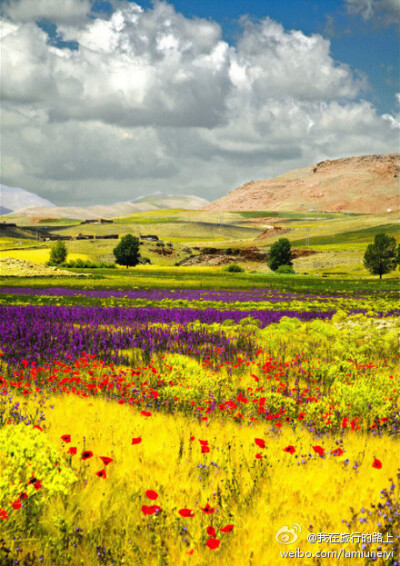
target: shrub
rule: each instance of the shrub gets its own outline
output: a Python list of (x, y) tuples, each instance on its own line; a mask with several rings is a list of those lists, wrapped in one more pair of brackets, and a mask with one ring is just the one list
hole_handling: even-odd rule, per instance
[(244, 270), (240, 265), (236, 264), (231, 264), (225, 268), (224, 267), (224, 271), (226, 271), (232, 273), (240, 272), (244, 272)]
[(281, 265), (285, 265), (292, 266), (291, 257), (291, 245), (288, 239), (284, 238), (281, 238), (271, 246), (268, 265), (271, 270), (276, 271)]
[(59, 265), (65, 262), (67, 255), (67, 250), (66, 246), (64, 242), (60, 240), (59, 239), (51, 249), (50, 255), (50, 259), (49, 263), (52, 265), (57, 264), (55, 265)]
[(277, 268), (276, 273), (281, 274), (293, 274), (295, 273), (293, 268), (292, 266), (287, 264), (282, 264), (284, 265), (281, 265)]

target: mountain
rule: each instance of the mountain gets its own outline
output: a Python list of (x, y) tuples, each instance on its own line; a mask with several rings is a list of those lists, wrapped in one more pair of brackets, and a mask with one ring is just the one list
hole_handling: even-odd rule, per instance
[(0, 183), (0, 215), (4, 215), (19, 209), (34, 206), (48, 206), (50, 207), (54, 206), (51, 202), (41, 197), (36, 194), (20, 188), (10, 187)]
[(249, 182), (237, 188), (221, 198), (205, 206), (202, 210), (213, 211), (296, 211), (300, 212), (311, 211), (368, 213), (383, 213), (389, 210), (396, 211), (400, 210), (400, 187), (399, 183), (400, 153), (380, 155), (368, 155), (323, 161), (311, 166), (291, 171), (275, 178)]
[(30, 206), (17, 210), (13, 210), (12, 216), (18, 216), (55, 219), (62, 218), (70, 218), (84, 220), (114, 216), (128, 216), (133, 213), (142, 212), (150, 210), (170, 209), (199, 209), (209, 202), (199, 197), (188, 195), (167, 195), (158, 193), (147, 197), (140, 197), (134, 201), (128, 202), (122, 202), (109, 205), (95, 205), (87, 207), (67, 206), (69, 207), (55, 206)]

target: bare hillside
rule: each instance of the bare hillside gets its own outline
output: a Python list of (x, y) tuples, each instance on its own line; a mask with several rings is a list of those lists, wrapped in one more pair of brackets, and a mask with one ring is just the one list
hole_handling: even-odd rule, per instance
[(400, 153), (380, 155), (369, 155), (324, 161), (308, 167), (291, 171), (276, 178), (249, 182), (232, 191), (227, 195), (205, 206), (202, 210), (211, 211), (250, 211), (254, 210), (275, 211), (297, 211), (302, 212), (312, 210), (334, 212), (383, 213), (390, 209), (394, 211), (400, 210), (400, 187), (399, 183)]

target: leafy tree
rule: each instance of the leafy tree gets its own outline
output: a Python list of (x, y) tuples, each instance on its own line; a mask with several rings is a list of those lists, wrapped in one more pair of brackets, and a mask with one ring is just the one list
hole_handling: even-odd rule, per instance
[(128, 268), (130, 266), (136, 266), (139, 262), (140, 255), (139, 250), (139, 239), (129, 234), (124, 236), (116, 247), (113, 251), (116, 261), (120, 265), (124, 265)]
[(61, 264), (65, 262), (68, 252), (65, 243), (61, 240), (57, 240), (56, 244), (51, 248), (50, 257), (50, 263), (53, 264)]
[(291, 245), (288, 239), (284, 238), (281, 238), (271, 246), (268, 265), (271, 270), (276, 271), (280, 265), (287, 265), (292, 266), (291, 257)]
[(374, 243), (368, 245), (364, 257), (364, 265), (372, 274), (379, 275), (381, 280), (383, 274), (388, 273), (396, 268), (397, 259), (396, 256), (396, 240), (384, 233), (380, 233), (375, 235)]
[(400, 268), (400, 244), (399, 242), (397, 249), (397, 258), (396, 258), (398, 266), (399, 266), (399, 270)]

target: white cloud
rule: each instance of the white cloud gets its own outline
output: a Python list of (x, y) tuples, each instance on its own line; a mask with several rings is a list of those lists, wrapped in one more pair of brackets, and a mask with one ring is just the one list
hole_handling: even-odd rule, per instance
[(386, 24), (396, 23), (400, 23), (400, 4), (399, 0), (345, 0), (348, 12), (352, 14), (359, 14), (366, 20), (374, 18), (379, 20)]
[[(145, 193), (159, 191), (198, 194), (207, 198), (216, 198), (242, 182), (276, 175), (290, 169), (325, 159), (365, 153), (387, 152), (397, 148), (397, 138), (389, 116), (379, 116), (372, 105), (360, 99), (367, 82), (347, 66), (332, 59), (329, 42), (320, 35), (307, 36), (300, 31), (288, 31), (269, 18), (257, 23), (243, 19), (243, 32), (235, 47), (222, 40), (220, 27), (213, 21), (185, 18), (166, 3), (157, 3), (148, 11), (133, 3), (118, 3), (114, 12), (108, 19), (92, 18), (76, 24), (71, 20), (58, 21), (58, 34), (79, 44), (78, 51), (49, 45), (47, 34), (26, 16), (4, 20), (2, 30), (2, 85), (3, 183), (33, 190), (57, 203), (80, 202), (108, 202), (133, 198)], [(22, 6), (21, 0), (8, 5), (15, 8)]]
[(87, 16), (91, 8), (90, 0), (6, 0), (2, 6), (2, 10), (5, 15), (12, 20), (22, 22), (29, 22), (43, 19), (47, 19), (59, 23), (77, 23)]

